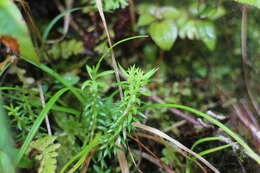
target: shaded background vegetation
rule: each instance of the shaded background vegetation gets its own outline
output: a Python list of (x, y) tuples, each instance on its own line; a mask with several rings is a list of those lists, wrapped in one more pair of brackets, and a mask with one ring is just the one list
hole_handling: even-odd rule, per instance
[[(162, 0), (116, 1), (108, 0), (103, 2), (105, 14), (109, 30), (113, 43), (128, 37), (138, 35), (149, 35), (149, 38), (136, 39), (122, 44), (113, 49), (118, 63), (126, 68), (134, 64), (145, 71), (158, 68), (148, 87), (157, 98), (145, 97), (141, 98), (148, 102), (157, 102), (160, 97), (164, 102), (187, 105), (203, 112), (211, 111), (222, 116), (220, 120), (241, 136), (254, 148), (259, 151), (259, 140), (249, 128), (252, 124), (259, 132), (259, 110), (256, 111), (252, 105), (252, 100), (248, 98), (243, 75), (241, 41), (241, 22), (243, 5), (234, 1), (226, 0), (211, 1), (197, 0)], [(81, 83), (89, 79), (89, 75), (85, 69), (85, 65), (96, 65), (100, 57), (108, 47), (104, 26), (95, 5), (95, 1), (86, 0), (68, 1), (55, 0), (51, 1), (39, 0), (27, 0), (34, 21), (40, 33), (44, 32), (50, 21), (67, 9), (84, 6), (83, 10), (74, 12), (59, 21), (51, 32), (46, 43), (41, 47), (41, 43), (37, 37), (37, 30), (32, 29), (32, 39), (40, 46), (41, 61), (63, 76), (66, 81), (75, 86), (81, 86)], [(224, 135), (223, 131), (210, 123), (197, 118), (183, 111), (184, 118), (165, 108), (145, 112), (147, 118), (143, 122), (155, 128), (160, 129), (190, 148), (194, 142), (205, 137)], [(22, 144), (31, 128), (34, 121), (41, 110), (41, 104), (37, 92), (19, 92), (9, 91), (3, 93), (6, 111), (9, 117), (17, 148)], [(75, 121), (68, 112), (52, 111), (49, 116), (53, 133), (58, 136), (57, 141), (60, 145), (58, 152), (58, 171), (73, 156), (79, 152), (88, 131), (80, 120)], [(6, 72), (1, 81), (1, 85), (38, 90), (36, 81), (40, 81), (47, 101), (59, 89), (64, 86), (45, 73), (23, 61), (19, 61), (14, 68), (16, 73)], [(260, 10), (250, 5), (248, 12), (248, 43), (247, 41), (248, 63), (247, 83), (250, 87), (254, 102), (259, 103), (260, 38)], [(258, 165), (248, 157), (245, 153), (227, 148), (204, 157), (222, 172), (257, 172)], [(157, 143), (146, 139), (138, 139), (169, 167), (177, 172), (183, 172), (185, 165), (185, 159), (175, 151), (168, 150)], [(89, 172), (120, 172), (120, 167), (116, 160), (106, 156), (101, 164), (98, 160), (94, 161)], [(67, 94), (57, 104), (73, 109), (73, 114), (82, 114), (82, 109), (71, 94)], [(115, 80), (113, 76), (102, 77), (102, 94), (108, 96), (117, 90), (114, 84)], [(163, 172), (163, 169), (142, 158), (137, 167), (144, 172)], [(200, 146), (194, 151), (198, 152), (221, 145), (223, 142), (210, 142)], [(35, 172), (38, 165), (28, 161), (22, 170)], [(101, 65), (101, 71), (112, 69), (112, 63), (108, 57)], [(45, 125), (42, 125), (35, 139), (41, 138), (47, 134)], [(133, 150), (138, 151), (140, 147), (137, 143), (129, 138), (129, 144)], [(131, 172), (138, 172), (130, 161)], [(37, 151), (31, 151), (29, 158), (37, 155)], [(200, 172), (201, 170), (195, 166), (192, 172)], [(182, 123), (175, 128), (170, 128), (173, 124)], [(24, 17), (27, 11), (22, 10)], [(71, 23), (66, 26), (66, 22)], [(185, 118), (187, 116), (193, 119)]]

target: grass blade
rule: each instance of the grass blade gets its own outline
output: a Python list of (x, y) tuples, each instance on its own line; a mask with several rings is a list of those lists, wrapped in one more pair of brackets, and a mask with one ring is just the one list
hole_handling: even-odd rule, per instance
[(182, 105), (174, 104), (153, 104), (149, 106), (156, 107), (168, 107), (177, 108), (190, 112), (194, 113), (196, 115), (204, 118), (221, 128), (223, 130), (235, 140), (236, 140), (238, 144), (239, 144), (248, 152), (249, 156), (253, 158), (259, 165), (260, 163), (260, 159), (259, 155), (254, 152), (246, 143), (246, 142), (234, 132), (226, 126), (219, 121), (210, 116), (205, 113), (199, 111), (190, 107)]
[[(198, 140), (192, 145), (191, 150), (194, 150), (195, 147), (202, 143), (211, 141), (215, 141), (217, 140), (222, 141), (226, 139), (227, 138), (221, 137), (206, 137)], [(230, 143), (232, 144), (227, 144), (222, 146), (209, 149), (206, 150), (199, 153), (197, 153), (201, 156), (203, 156), (211, 153), (214, 152), (227, 148), (234, 145), (234, 144), (238, 144), (236, 143)], [(196, 158), (192, 158), (192, 159), (187, 160), (186, 167), (186, 171), (184, 172), (189, 173), (190, 173), (191, 165), (192, 162), (196, 160)]]
[[(101, 142), (101, 134), (97, 134), (93, 140), (93, 141), (89, 143), (91, 144), (86, 145), (78, 154), (73, 157), (65, 164), (61, 170), (61, 172), (59, 173), (64, 173), (67, 168), (75, 161), (78, 159), (80, 160), (73, 166), (73, 167), (70, 171), (70, 172), (74, 172), (81, 164), (83, 164), (84, 161), (89, 152), (94, 148), (98, 146)], [(78, 158), (82, 158), (83, 155), (84, 159), (80, 159)]]
[(16, 157), (16, 164), (18, 164), (21, 160), (26, 151), (28, 150), (30, 142), (31, 142), (34, 136), (38, 130), (41, 124), (45, 117), (48, 113), (52, 107), (62, 94), (63, 95), (67, 90), (68, 92), (69, 88), (64, 88), (60, 90), (48, 101), (48, 102), (45, 107), (40, 113), (38, 117), (34, 123), (30, 132), (26, 138), (23, 144)]
[(185, 146), (176, 140), (172, 138), (163, 132), (157, 129), (153, 128), (152, 127), (137, 123), (133, 122), (135, 123), (132, 123), (132, 125), (143, 130), (148, 131), (151, 133), (155, 134), (171, 142), (178, 147), (183, 150), (187, 152), (188, 153), (189, 153), (201, 161), (206, 165), (213, 171), (216, 173), (220, 173), (217, 169), (206, 160), (202, 157), (196, 153), (189, 149)]
[(216, 141), (217, 140), (222, 141), (226, 139), (227, 138), (221, 137), (206, 137), (201, 139), (200, 139), (195, 142), (192, 146), (191, 148), (192, 150), (197, 146), (202, 143), (210, 141)]
[(56, 72), (47, 66), (43, 64), (37, 64), (27, 59), (22, 58), (24, 59), (24, 60), (37, 67), (43, 71), (47, 73), (56, 79), (60, 82), (65, 86), (71, 90), (71, 91), (80, 102), (84, 105), (85, 101), (84, 97), (81, 94), (81, 92), (71, 85), (66, 81), (64, 80), (62, 76), (61, 76)]
[(45, 30), (43, 34), (43, 42), (44, 44), (47, 40), (49, 34), (54, 25), (67, 14), (76, 11), (83, 9), (82, 7), (78, 7), (80, 8), (75, 8), (67, 10), (66, 10), (62, 13), (55, 17), (49, 24)]

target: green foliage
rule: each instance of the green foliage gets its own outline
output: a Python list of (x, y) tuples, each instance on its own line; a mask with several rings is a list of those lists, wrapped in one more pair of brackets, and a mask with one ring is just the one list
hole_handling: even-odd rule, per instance
[[(30, 102), (35, 99), (35, 94), (36, 96), (37, 92), (32, 92), (32, 90), (29, 94), (28, 90), (19, 90), (15, 92), (15, 88), (10, 88), (8, 89), (13, 90), (12, 94), (5, 92), (4, 91), (3, 96), (8, 97), (8, 101), (9, 105), (5, 104), (4, 107), (7, 112), (7, 114), (10, 119), (9, 125), (18, 132), (20, 132), (14, 138), (18, 141), (23, 141), (28, 134), (31, 130), (33, 123), (37, 117), (37, 112), (38, 114), (39, 109), (31, 105)], [(4, 89), (6, 88), (2, 88), (0, 89)]]
[[(124, 96), (122, 101), (113, 103), (112, 97), (104, 98), (100, 97), (100, 91), (102, 91), (101, 87), (106, 84), (98, 82), (97, 79), (98, 78), (112, 73), (112, 71), (108, 71), (97, 74), (95, 74), (95, 68), (87, 67), (88, 72), (92, 80), (85, 81), (82, 86), (82, 88), (87, 96), (88, 100), (86, 106), (85, 105), (83, 116), (87, 119), (83, 120), (89, 129), (86, 131), (90, 132), (90, 139), (93, 138), (96, 130), (101, 133), (106, 135), (104, 139), (108, 145), (111, 145), (115, 147), (114, 143), (115, 139), (121, 136), (123, 131), (127, 129), (129, 133), (131, 130), (131, 121), (138, 121), (139, 118), (134, 116), (140, 114), (138, 105), (142, 104), (139, 96), (149, 94), (144, 91), (140, 90), (147, 84), (149, 78), (154, 74), (155, 70), (153, 70), (145, 74), (138, 68), (134, 67), (129, 68), (126, 72), (121, 66), (121, 70), (127, 78), (127, 80), (118, 84), (122, 86), (124, 90)], [(104, 152), (107, 153), (108, 151)]]
[(82, 150), (76, 155), (69, 160), (69, 162), (67, 162), (61, 170), (61, 173), (64, 173), (65, 171), (71, 163), (72, 163), (76, 160), (78, 159), (78, 162), (67, 172), (71, 173), (75, 172), (84, 162), (86, 158), (91, 151), (92, 150), (100, 144), (102, 144), (101, 135), (100, 133), (97, 133), (94, 138), (88, 145), (84, 146)]
[(191, 108), (187, 106), (180, 105), (174, 104), (155, 104), (152, 106), (168, 107), (166, 106), (170, 107), (179, 108), (193, 113), (196, 115), (204, 118), (218, 126), (229, 135), (248, 152), (251, 157), (259, 164), (260, 162), (260, 157), (252, 148), (248, 146), (244, 140), (237, 134), (234, 132), (229, 128), (225, 125), (221, 123), (221, 122), (210, 116), (206, 114), (195, 109)]
[(40, 165), (38, 169), (38, 173), (55, 173), (55, 171), (57, 167), (57, 162), (56, 158), (58, 154), (56, 150), (60, 147), (60, 144), (54, 144), (54, 140), (55, 141), (57, 137), (53, 136), (46, 136), (46, 137), (38, 139), (38, 140), (31, 142), (30, 146), (31, 150), (37, 150), (39, 153), (34, 158), (40, 162)]
[[(102, 1), (104, 5), (104, 10), (107, 11), (115, 10), (119, 8), (125, 8), (128, 4), (128, 0), (102, 0)], [(92, 0), (94, 1), (96, 0)]]
[(10, 117), (12, 121), (11, 120), (11, 125), (16, 128), (20, 130), (18, 131), (22, 131), (21, 132), (18, 137), (19, 140), (24, 139), (24, 137), (26, 137), (29, 131), (34, 119), (31, 119), (31, 118), (26, 115), (28, 115), (26, 109), (21, 105), (14, 106), (12, 103), (10, 106), (5, 106), (5, 108), (8, 112), (8, 114)]
[[(233, 137), (253, 158), (259, 162), (259, 157), (243, 140), (226, 125), (197, 110), (204, 111), (210, 109), (223, 112), (227, 111), (227, 106), (236, 101), (233, 95), (237, 91), (231, 92), (232, 98), (221, 101), (223, 94), (218, 91), (215, 86), (228, 87), (228, 91), (241, 90), (240, 81), (237, 81), (240, 73), (240, 6), (231, 1), (206, 1), (188, 0), (180, 1), (164, 0), (160, 1), (144, 0), (136, 2), (130, 9), (122, 10), (118, 9), (127, 7), (128, 0), (103, 0), (103, 6), (111, 23), (108, 27), (111, 38), (115, 40), (123, 35), (133, 34), (131, 32), (149, 33), (155, 44), (148, 39), (143, 39), (114, 50), (117, 60), (125, 66), (131, 66), (126, 70), (120, 66), (120, 72), (126, 78), (122, 82), (114, 83), (114, 70), (109, 70), (110, 60), (105, 58), (116, 45), (135, 38), (144, 38), (145, 36), (130, 37), (120, 41), (108, 48), (104, 33), (95, 6), (95, 0), (83, 0), (76, 2), (72, 6), (84, 5), (84, 7), (69, 9), (60, 14), (52, 20), (43, 32), (42, 55), (49, 54), (51, 58), (45, 60), (51, 68), (24, 58), (44, 72), (39, 79), (44, 86), (44, 94), (47, 104), (43, 109), (34, 81), (28, 84), (26, 75), (34, 73), (24, 62), (19, 61), (16, 70), (18, 74), (18, 79), (9, 80), (8, 75), (14, 68), (7, 73), (7, 86), (14, 86), (18, 88), (2, 87), (0, 90), (9, 90), (2, 93), (5, 99), (5, 109), (10, 119), (10, 126), (16, 132), (15, 139), (17, 146), (22, 145), (16, 157), (18, 167), (30, 169), (37, 167), (39, 172), (80, 172), (88, 166), (88, 172), (121, 172), (115, 157), (117, 150), (136, 149), (129, 137), (133, 134), (133, 122), (140, 123), (145, 115), (149, 115), (147, 124), (152, 124), (156, 128), (167, 129), (180, 120), (171, 115), (166, 107), (179, 108), (192, 112), (214, 124)], [(84, 15), (73, 15), (74, 22), (81, 25), (78, 29), (83, 29), (82, 33), (86, 34), (98, 44), (93, 50), (84, 50), (83, 41), (76, 40), (75, 33), (69, 34), (69, 40), (47, 45), (49, 34), (59, 20), (67, 14), (75, 11), (79, 14), (82, 8)], [(149, 142), (144, 145), (150, 149), (156, 149), (155, 153), (160, 155), (162, 160), (177, 172), (184, 172), (194, 158), (185, 163), (186, 159), (175, 150), (175, 146), (165, 144), (163, 148), (155, 146)], [(169, 135), (173, 133), (182, 140), (183, 134), (185, 144), (191, 144), (198, 136), (200, 142), (206, 139), (202, 137), (206, 129), (181, 121), (181, 125), (169, 131)], [(252, 69), (259, 64), (256, 60), (259, 53), (257, 45), (259, 41), (258, 30), (259, 22), (257, 17), (250, 17), (248, 24), (249, 53), (255, 51), (249, 59), (253, 62)], [(198, 108), (196, 110), (180, 105), (161, 105), (159, 110), (145, 105), (150, 101), (144, 101), (145, 96), (152, 96), (148, 91), (142, 89), (147, 86), (155, 93), (166, 102), (185, 104)], [(12, 160), (2, 146), (0, 150), (0, 169), (12, 167)], [(46, 137), (46, 131), (43, 121), (47, 113), (51, 119), (51, 128), (57, 136), (58, 145), (54, 141), (56, 137)], [(155, 65), (160, 67), (152, 84), (148, 85), (151, 77), (156, 70), (145, 73), (133, 63), (137, 63), (145, 69), (152, 69)], [(199, 152), (200, 156), (221, 150), (234, 144), (217, 147), (213, 144), (210, 149)], [(257, 6), (256, 1), (235, 0), (245, 4)], [(136, 11), (140, 14), (136, 27), (134, 17), (131, 10)], [(132, 22), (134, 31), (124, 30), (125, 24)], [(116, 85), (123, 87), (123, 98), (119, 96)], [(191, 139), (184, 138), (191, 133), (197, 133)], [(97, 64), (96, 54), (103, 54)], [(6, 145), (5, 140), (0, 140), (0, 146)], [(83, 58), (77, 56), (83, 54), (88, 56)], [(90, 164), (86, 165), (87, 159), (91, 159)], [(31, 159), (37, 159), (37, 166)], [(144, 171), (149, 165), (143, 164)], [(87, 62), (86, 71), (82, 68)], [(191, 44), (191, 40), (200, 40)], [(61, 76), (54, 71), (62, 72)], [(170, 51), (174, 44), (174, 52)], [(72, 25), (74, 32), (77, 27)], [(230, 10), (230, 4), (235, 8)], [(252, 15), (258, 10), (252, 10)], [(221, 18), (227, 12), (227, 17)], [(46, 73), (55, 79), (49, 78)], [(28, 89), (22, 89), (17, 87), (24, 87)], [(84, 38), (84, 42), (90, 41)], [(217, 46), (217, 40), (221, 43)], [(159, 51), (161, 49), (169, 52)], [(201, 46), (200, 42), (206, 45)], [(102, 60), (107, 61), (101, 64)], [(238, 16), (234, 15), (237, 11)]]
[[(197, 146), (202, 143), (212, 141), (227, 141), (227, 139), (223, 137), (205, 137), (207, 138), (202, 138), (198, 140), (192, 145), (191, 149), (194, 150), (196, 147)], [(236, 145), (236, 143), (232, 143), (224, 145), (223, 145), (219, 147), (211, 148), (203, 151), (198, 154), (202, 156), (204, 155), (216, 152), (222, 150), (227, 149), (225, 148), (232, 147), (234, 145)], [(186, 171), (186, 173), (190, 173), (190, 166), (191, 166), (190, 164), (195, 160), (197, 159), (195, 158), (191, 158), (193, 159), (188, 160)]]
[(9, 0), (1, 0), (0, 3), (0, 38), (3, 36), (8, 36), (14, 38), (19, 46), (18, 49), (21, 55), (22, 56), (29, 60), (36, 62), (34, 63), (39, 63), (39, 58), (36, 53), (31, 40), (28, 29), (24, 20), (19, 10), (16, 6), (13, 1)]
[(3, 173), (15, 173), (15, 172), (14, 163), (13, 165), (11, 158), (10, 160), (10, 156), (8, 156), (8, 154), (0, 150), (0, 172)]
[(150, 33), (152, 38), (159, 47), (164, 50), (170, 50), (177, 37), (177, 28), (174, 23), (175, 22), (168, 20), (164, 20), (166, 21), (159, 22), (155, 22), (150, 25), (149, 30)]
[[(126, 8), (128, 5), (128, 0), (101, 0), (102, 2), (104, 12), (105, 11), (110, 12), (114, 10), (116, 10), (122, 8)], [(90, 2), (92, 6), (87, 6), (83, 8), (83, 12), (88, 13), (86, 12), (92, 11), (97, 9), (94, 7), (96, 3), (96, 0), (91, 0)], [(89, 2), (89, 0), (82, 0), (80, 1), (84, 4)]]
[[(106, 163), (102, 161), (105, 157), (110, 156), (116, 151), (117, 147), (115, 141), (120, 141), (121, 143), (125, 143), (126, 137), (123, 132), (124, 131), (131, 132), (132, 128), (131, 123), (140, 121), (140, 117), (136, 116), (141, 114), (140, 109), (141, 100), (138, 98), (142, 95), (149, 95), (146, 92), (141, 90), (148, 82), (150, 77), (154, 74), (155, 70), (153, 70), (145, 74), (139, 68), (133, 67), (129, 68), (126, 72), (121, 66), (122, 73), (127, 77), (127, 80), (118, 84), (122, 86), (124, 90), (124, 96), (122, 101), (113, 102), (113, 96), (105, 97), (103, 95), (103, 88), (106, 84), (101, 81), (102, 78), (113, 73), (113, 71), (105, 71), (98, 74), (99, 65), (93, 67), (85, 66), (90, 77), (90, 79), (84, 82), (81, 87), (86, 99), (83, 112), (81, 117), (68, 117), (57, 114), (57, 119), (56, 120), (60, 127), (64, 129), (66, 133), (76, 136), (85, 143), (86, 151), (82, 150), (81, 154), (74, 156), (79, 159), (78, 164), (82, 164), (81, 157), (86, 157), (88, 149), (87, 148), (93, 145), (97, 145), (91, 142), (96, 138), (95, 134), (102, 134), (100, 138), (101, 142), (97, 142), (100, 145), (98, 154), (96, 156), (97, 163), (94, 165), (101, 165), (101, 167), (106, 167)], [(68, 164), (73, 161), (71, 160)], [(81, 129), (80, 131), (76, 129)]]
[(253, 6), (254, 6), (260, 9), (260, 0), (234, 0), (237, 2), (250, 5)]
[(177, 8), (170, 6), (157, 6), (149, 4), (139, 4), (138, 9), (140, 16), (138, 22), (138, 27), (149, 26), (148, 30), (156, 44), (163, 50), (170, 50), (174, 43), (178, 35), (182, 39), (187, 38), (191, 40), (200, 40), (206, 45), (209, 50), (214, 50), (216, 45), (216, 34), (215, 27), (213, 23), (215, 20), (221, 17), (225, 14), (224, 8), (220, 6), (216, 9), (211, 7), (207, 7), (205, 4), (191, 3), (188, 9)]
[(0, 128), (1, 126), (0, 135), (0, 172), (3, 173), (15, 173), (14, 159), (15, 155), (15, 150), (14, 148), (12, 139), (11, 134), (9, 130), (8, 122), (6, 118), (6, 114), (3, 108), (2, 93), (1, 91), (0, 93)]
[(50, 33), (50, 32), (56, 23), (61, 19), (67, 14), (84, 9), (82, 8), (74, 8), (72, 9), (66, 10), (62, 13), (55, 17), (48, 25), (44, 31), (43, 36), (43, 45), (42, 45), (43, 47), (46, 42)]
[(55, 59), (57, 59), (62, 58), (67, 59), (73, 55), (76, 55), (80, 53), (84, 50), (83, 43), (82, 41), (78, 41), (73, 39), (72, 40), (64, 41), (54, 44), (48, 51), (49, 54)]
[(33, 138), (37, 132), (40, 126), (44, 119), (47, 115), (48, 113), (55, 103), (59, 98), (59, 97), (67, 91), (68, 91), (68, 88), (64, 88), (60, 90), (48, 101), (48, 102), (44, 108), (40, 113), (36, 120), (35, 120), (30, 132), (29, 133), (26, 138), (23, 144), (16, 157), (16, 163), (19, 163), (21, 160), (23, 156), (27, 151), (29, 147), (29, 145)]
[[(166, 146), (162, 151), (163, 156), (162, 156), (161, 160), (165, 162), (165, 163), (169, 165), (173, 165), (176, 169), (177, 170), (182, 167), (182, 164), (180, 158), (179, 159), (178, 154), (173, 148)], [(181, 170), (180, 171), (181, 173)]]

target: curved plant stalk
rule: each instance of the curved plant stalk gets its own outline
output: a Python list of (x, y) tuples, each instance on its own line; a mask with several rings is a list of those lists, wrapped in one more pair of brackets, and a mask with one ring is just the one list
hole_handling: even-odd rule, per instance
[[(192, 145), (191, 150), (194, 150), (195, 147), (202, 143), (212, 141), (222, 141), (227, 139), (223, 137), (206, 137), (198, 140)], [(232, 143), (230, 144), (225, 145), (218, 147), (213, 148), (200, 152), (201, 153), (197, 153), (201, 156), (224, 149), (234, 145), (235, 144), (237, 143)], [(187, 159), (186, 167), (186, 171), (184, 172), (189, 173), (190, 173), (191, 163), (197, 159), (193, 158), (188, 160)]]
[[(187, 156), (187, 153), (180, 149), (175, 146), (167, 144), (166, 141), (165, 142), (162, 138), (155, 136), (150, 135), (143, 133), (134, 133), (134, 135), (141, 137), (146, 138), (150, 140), (154, 140), (153, 141), (158, 143), (166, 147), (166, 148), (170, 148), (181, 154), (181, 155), (187, 159), (191, 159), (191, 156), (190, 158), (188, 154)], [(197, 166), (201, 168), (201, 170), (205, 173), (207, 173), (206, 169), (196, 160), (193, 161), (197, 164)]]
[(47, 66), (43, 64), (37, 64), (33, 62), (28, 60), (29, 59), (25, 59), (22, 57), (24, 60), (32, 64), (37, 67), (43, 71), (47, 73), (56, 79), (64, 85), (71, 90), (71, 91), (80, 102), (84, 105), (85, 101), (84, 97), (82, 96), (81, 91), (80, 91), (76, 88), (74, 87), (66, 81), (63, 78), (63, 77), (53, 70)]
[[(107, 37), (107, 38), (109, 45), (110, 49), (112, 47), (112, 43), (108, 29), (105, 17), (103, 10), (102, 1), (100, 0), (96, 0), (96, 5), (98, 9), (100, 16), (102, 20), (102, 22), (104, 26)], [(116, 79), (118, 83), (120, 82), (119, 70), (117, 64), (115, 57), (115, 55), (113, 49), (111, 49), (112, 65), (115, 72)], [(121, 100), (123, 100), (123, 91), (121, 86), (119, 84), (118, 86), (118, 87), (120, 95)]]
[(117, 143), (118, 147), (120, 147), (118, 150), (117, 148), (117, 152), (116, 150), (118, 159), (121, 169), (121, 173), (129, 173), (129, 169), (125, 153), (122, 149), (119, 149), (122, 148), (122, 146), (119, 142)]
[[(23, 59), (31, 64), (32, 64), (37, 67), (43, 71), (47, 73), (56, 79), (71, 90), (71, 91), (80, 102), (84, 105), (85, 101), (84, 97), (81, 95), (81, 91), (78, 91), (75, 87), (71, 86), (68, 82), (63, 79), (61, 75), (60, 75), (56, 72), (47, 66), (43, 64), (37, 64), (25, 58), (21, 57)], [(119, 41), (115, 43), (112, 47), (108, 48), (106, 52), (102, 55), (97, 65), (97, 70), (100, 66), (100, 63), (111, 50), (118, 45), (127, 41), (139, 38), (144, 38), (148, 36), (144, 35), (139, 35), (141, 36), (137, 36), (129, 37), (125, 39)]]
[[(60, 41), (64, 40), (64, 39), (66, 36), (69, 30), (70, 22), (71, 24), (71, 19), (72, 17), (70, 13), (67, 13), (64, 17), (63, 33), (61, 37), (53, 40), (49, 40), (48, 43), (52, 43), (51, 44), (60, 42)], [(65, 0), (66, 10), (67, 10), (71, 9), (73, 5), (74, 1), (75, 0), (67, 0), (66, 2)], [(54, 0), (54, 2), (61, 13), (63, 13), (65, 10), (60, 3), (59, 0)]]
[(137, 123), (136, 124), (135, 122), (131, 124), (136, 127), (149, 132), (157, 135), (169, 141), (181, 149), (192, 155), (201, 161), (206, 165), (213, 171), (216, 173), (220, 173), (215, 167), (202, 157), (196, 153), (189, 149), (185, 146), (176, 140), (172, 138), (163, 132), (157, 129), (153, 128), (152, 127)]
[(69, 173), (73, 173), (77, 169), (83, 164), (87, 156), (93, 148), (97, 147), (98, 145), (102, 143), (101, 138), (102, 137), (101, 134), (97, 134), (94, 138), (92, 142), (91, 142), (87, 145), (83, 147), (83, 148), (78, 154), (73, 157), (65, 164), (61, 170), (61, 172), (59, 173), (64, 173), (72, 163), (78, 159), (80, 160), (70, 169)]
[[(231, 147), (237, 143), (230, 143), (232, 144), (228, 144), (213, 148), (203, 151), (199, 153), (197, 153), (201, 156), (202, 156), (215, 152), (225, 149), (229, 147)], [(190, 173), (190, 164), (195, 160), (197, 159), (195, 158), (191, 159), (191, 162), (188, 162), (188, 164), (186, 168), (186, 173)]]
[(57, 22), (61, 19), (66, 15), (73, 12), (78, 11), (84, 8), (82, 7), (77, 7), (79, 8), (75, 8), (67, 10), (66, 10), (62, 13), (57, 16), (52, 20), (44, 31), (43, 36), (43, 43), (46, 43), (47, 40), (50, 32), (51, 30)]
[(246, 5), (243, 5), (242, 9), (242, 13), (241, 30), (241, 41), (242, 59), (242, 73), (243, 77), (244, 87), (246, 91), (247, 96), (249, 100), (249, 102), (254, 110), (254, 113), (259, 115), (260, 113), (259, 108), (258, 110), (258, 105), (251, 91), (250, 86), (250, 73), (248, 68), (249, 64), (249, 62), (247, 50), (247, 26), (248, 8), (250, 8)]
[(198, 116), (202, 117), (206, 119), (212, 123), (218, 126), (219, 127), (234, 139), (239, 144), (246, 150), (250, 157), (252, 157), (259, 165), (260, 163), (260, 159), (259, 155), (250, 148), (242, 138), (226, 126), (219, 121), (208, 115), (204, 113), (190, 107), (176, 104), (153, 104), (149, 106), (152, 107), (168, 107), (177, 108), (193, 113)]

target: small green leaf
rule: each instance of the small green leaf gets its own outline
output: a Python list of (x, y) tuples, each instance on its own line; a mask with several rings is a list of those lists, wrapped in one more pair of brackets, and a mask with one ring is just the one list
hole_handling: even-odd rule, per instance
[(170, 20), (163, 20), (165, 21), (156, 22), (151, 24), (149, 28), (149, 32), (150, 32), (152, 38), (159, 47), (164, 50), (170, 50), (172, 47), (177, 37), (178, 30), (174, 22)]
[(137, 10), (139, 14), (143, 14), (147, 13), (152, 15), (155, 14), (155, 13), (158, 8), (158, 7), (150, 3), (142, 3), (137, 6)]
[(213, 23), (209, 21), (201, 21), (197, 23), (198, 31), (198, 32), (200, 36), (200, 38), (205, 44), (208, 48), (210, 50), (214, 50), (216, 45), (216, 33), (215, 28)]
[(226, 10), (222, 7), (214, 8), (208, 7), (207, 9), (206, 7), (200, 15), (201, 18), (207, 18), (211, 20), (215, 20), (225, 15), (226, 14)]
[(14, 38), (17, 41), (19, 48), (20, 55), (24, 57), (29, 60), (30, 60), (36, 63), (39, 63), (39, 58), (36, 53), (31, 40), (28, 29), (24, 20), (19, 10), (16, 6), (13, 1), (9, 0), (0, 0), (0, 39), (2, 35), (3, 36), (6, 36)]
[(88, 65), (86, 65), (86, 68), (89, 75), (91, 79), (93, 79), (92, 72), (93, 74), (93, 69)]
[(178, 18), (181, 14), (180, 11), (175, 8), (171, 7), (163, 7), (159, 10), (161, 11), (162, 18), (167, 19), (174, 19)]
[(149, 14), (145, 13), (141, 15), (138, 20), (138, 24), (136, 25), (141, 26), (143, 26), (148, 25), (155, 21), (157, 19), (155, 17)]
[(192, 19), (190, 20), (184, 20), (180, 22), (178, 26), (179, 26), (179, 37), (182, 39), (187, 38), (191, 40), (200, 39), (200, 37), (198, 31), (197, 26), (196, 26), (198, 22), (197, 20)]
[(65, 81), (71, 85), (74, 85), (78, 83), (80, 79), (78, 76), (73, 74), (68, 73), (64, 75), (63, 78)]
[(237, 2), (249, 5), (254, 6), (260, 9), (260, 0), (234, 0)]
[(140, 93), (141, 95), (148, 96), (148, 97), (153, 95), (152, 94), (152, 93), (148, 91), (145, 91), (141, 90)]
[(100, 73), (95, 77), (97, 78), (109, 75), (114, 73), (114, 70), (110, 70), (106, 71)]
[(128, 77), (128, 74), (124, 68), (119, 64), (119, 68), (121, 72), (122, 72), (125, 77)]
[(144, 75), (145, 78), (148, 79), (152, 77), (158, 69), (153, 69), (151, 70)]

